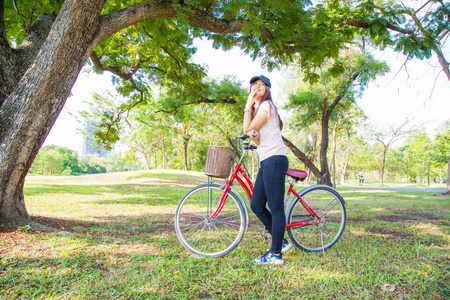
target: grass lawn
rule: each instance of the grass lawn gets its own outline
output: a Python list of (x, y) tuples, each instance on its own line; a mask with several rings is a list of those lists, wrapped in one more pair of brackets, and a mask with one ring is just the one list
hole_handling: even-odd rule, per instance
[(141, 171), (72, 177), (29, 176), (25, 188), (26, 206), (33, 219), (59, 229), (57, 233), (35, 233), (25, 227), (16, 230), (0, 227), (0, 299), (450, 299), (450, 198), (427, 193), (339, 188), (347, 202), (347, 226), (341, 240), (326, 253), (308, 253), (294, 248), (284, 255), (285, 264), (280, 266), (254, 266), (250, 260), (264, 253), (269, 246), (258, 234), (261, 226), (252, 214), (249, 229), (240, 245), (224, 258), (200, 258), (190, 254), (178, 243), (173, 224), (174, 215), (179, 199), (192, 187), (201, 183), (205, 178), (202, 173), (175, 171)]

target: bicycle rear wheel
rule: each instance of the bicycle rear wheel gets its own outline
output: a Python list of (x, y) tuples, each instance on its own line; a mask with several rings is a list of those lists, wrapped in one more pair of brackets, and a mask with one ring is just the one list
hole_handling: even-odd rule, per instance
[(293, 199), (287, 210), (287, 224), (291, 224), (295, 222), (318, 222), (315, 224), (291, 227), (287, 228), (288, 234), (294, 245), (303, 250), (310, 252), (315, 252), (325, 250), (333, 246), (340, 238), (344, 230), (346, 222), (346, 212), (343, 197), (335, 190), (329, 186), (317, 185), (304, 189), (299, 195), (306, 203), (321, 219), (320, 221), (315, 215), (308, 212), (298, 198)]
[(175, 217), (175, 227), (178, 239), (186, 249), (195, 254), (203, 256), (220, 257), (230, 253), (239, 243), (242, 239), (246, 229), (246, 215), (241, 203), (235, 194), (229, 191), (227, 199), (220, 213), (213, 219), (208, 218), (215, 212), (224, 191), (220, 185), (212, 184), (205, 184), (196, 187), (189, 191), (181, 200), (178, 206)]

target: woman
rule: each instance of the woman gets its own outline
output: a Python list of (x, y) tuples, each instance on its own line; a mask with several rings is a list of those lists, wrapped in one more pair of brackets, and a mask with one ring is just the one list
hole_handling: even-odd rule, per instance
[[(251, 201), (251, 208), (270, 233), (272, 237), (272, 244), (270, 250), (259, 258), (254, 259), (253, 262), (257, 264), (284, 264), (282, 254), (293, 246), (284, 238), (286, 222), (284, 209), (285, 178), (288, 168), (288, 162), (281, 133), (282, 123), (271, 97), (270, 89), (271, 85), (270, 80), (266, 77), (262, 75), (252, 77), (250, 81), (251, 86), (244, 113), (244, 118), (243, 125), (244, 133), (249, 135), (255, 142), (258, 146), (257, 150), (260, 160), (261, 166), (258, 172), (254, 186), (253, 195)], [(268, 205), (269, 209), (265, 206)]]

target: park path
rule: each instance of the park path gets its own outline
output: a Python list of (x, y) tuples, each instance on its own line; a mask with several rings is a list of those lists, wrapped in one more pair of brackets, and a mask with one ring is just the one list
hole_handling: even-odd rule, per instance
[(366, 189), (370, 189), (389, 190), (402, 191), (421, 192), (439, 193), (443, 193), (447, 190), (444, 189), (436, 188), (410, 188), (390, 187), (380, 187), (360, 186), (345, 186), (341, 185), (336, 187), (340, 188), (338, 187), (347, 188)]

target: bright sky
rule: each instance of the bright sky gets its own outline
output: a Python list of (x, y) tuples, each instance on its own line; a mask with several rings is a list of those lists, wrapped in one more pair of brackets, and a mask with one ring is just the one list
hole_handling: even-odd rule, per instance
[[(387, 61), (391, 69), (390, 73), (372, 83), (358, 102), (369, 118), (369, 122), (374, 124), (381, 129), (388, 124), (399, 124), (403, 122), (406, 116), (412, 116), (417, 123), (424, 123), (429, 135), (433, 135), (436, 128), (445, 121), (450, 119), (450, 82), (441, 71), (436, 59), (429, 61), (421, 61), (417, 60), (408, 62), (406, 67), (402, 67), (405, 57), (388, 51), (379, 54), (380, 58)], [(81, 154), (83, 138), (77, 131), (83, 128), (83, 124), (79, 124), (73, 115), (80, 110), (87, 108), (83, 101), (89, 101), (93, 92), (101, 93), (104, 89), (114, 91), (109, 74), (99, 75), (82, 71), (79, 76), (72, 91), (72, 96), (68, 98), (65, 106), (46, 140), (45, 145), (60, 145), (76, 150)], [(278, 105), (284, 102), (287, 97), (280, 88), (287, 79), (281, 70), (270, 73), (260, 67), (260, 61), (253, 62), (250, 57), (243, 55), (238, 47), (226, 52), (219, 50), (213, 50), (208, 41), (197, 41), (198, 50), (194, 58), (196, 63), (208, 65), (208, 75), (212, 78), (217, 78), (226, 75), (235, 75), (237, 79), (247, 83), (252, 76), (262, 74), (267, 76), (271, 79), (272, 87), (272, 95)], [(450, 58), (450, 50), (445, 54)]]

